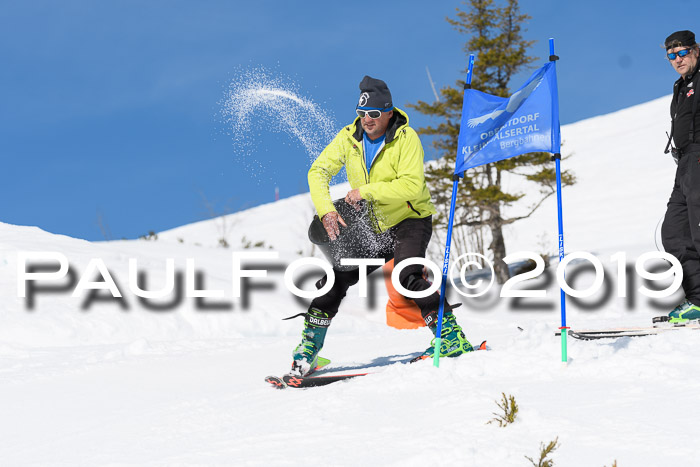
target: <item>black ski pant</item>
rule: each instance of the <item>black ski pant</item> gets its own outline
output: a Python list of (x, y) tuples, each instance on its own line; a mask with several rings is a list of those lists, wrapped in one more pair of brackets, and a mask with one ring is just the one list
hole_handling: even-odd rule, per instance
[(687, 300), (700, 307), (700, 145), (693, 145), (692, 150), (686, 152), (679, 158), (673, 189), (668, 204), (662, 227), (662, 241), (665, 251), (673, 255), (680, 261), (683, 271), (683, 279), (682, 284)]
[[(406, 219), (390, 229), (388, 233), (391, 240), (383, 250), (377, 253), (376, 258), (383, 258), (386, 262), (393, 258), (396, 266), (405, 259), (417, 257), (424, 258), (432, 232), (432, 216), (420, 219)], [(337, 314), (339, 306), (349, 287), (359, 282), (359, 269), (348, 271), (340, 271), (334, 268), (335, 280), (333, 287), (325, 294), (312, 300), (310, 307), (316, 308), (329, 314), (331, 318)], [(427, 290), (431, 285), (423, 276), (423, 265), (415, 264), (402, 269), (398, 280), (405, 289), (413, 291)], [(419, 307), (424, 318), (432, 311), (437, 311), (439, 306), (440, 294), (436, 292), (427, 297), (412, 299)], [(324, 276), (318, 283), (319, 288), (324, 286), (328, 277)], [(367, 269), (368, 274), (380, 267), (370, 265)]]

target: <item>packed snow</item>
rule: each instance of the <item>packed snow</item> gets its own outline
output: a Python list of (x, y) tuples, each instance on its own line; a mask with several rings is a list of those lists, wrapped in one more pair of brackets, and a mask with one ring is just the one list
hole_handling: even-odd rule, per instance
[[(430, 362), (404, 363), (430, 345), (429, 330), (395, 330), (384, 323), (386, 294), (381, 278), (373, 280), (374, 299), (360, 298), (356, 287), (351, 289), (328, 333), (322, 354), (333, 361), (325, 372), (370, 371), (368, 376), (319, 388), (276, 390), (263, 381), (266, 375), (286, 373), (301, 332), (302, 320), (281, 320), (305, 310), (305, 300), (295, 298), (284, 286), (284, 268), (299, 258), (323, 256), (305, 237), (314, 211), (308, 193), (226, 216), (159, 233), (149, 240), (89, 242), (49, 233), (32, 226), (0, 225), (0, 465), (416, 465), (527, 466), (545, 444), (557, 439), (560, 446), (549, 456), (562, 466), (669, 466), (697, 466), (695, 440), (700, 410), (692, 395), (700, 392), (699, 332), (687, 330), (654, 336), (583, 342), (569, 339), (569, 365), (561, 364), (559, 328), (559, 292), (555, 281), (544, 275), (531, 281), (548, 292), (545, 298), (500, 299), (496, 290), (479, 299), (450, 298), (465, 303), (455, 314), (473, 344), (487, 340), (490, 350), (441, 361), (439, 369)], [(637, 257), (657, 250), (657, 228), (672, 186), (675, 164), (662, 153), (668, 122), (668, 96), (638, 106), (562, 127), (564, 168), (574, 171), (579, 183), (563, 190), (566, 252), (583, 251), (595, 254), (606, 271), (604, 287), (592, 297), (568, 301), (568, 325), (579, 328), (648, 325), (652, 317), (667, 312), (683, 297), (680, 291), (667, 298), (648, 298), (636, 289), (644, 283), (633, 268)], [(524, 251), (552, 254), (558, 252), (556, 199), (551, 196), (533, 216), (506, 228), (508, 253)], [(27, 298), (19, 298), (20, 260), (33, 254), (45, 256), (47, 279), (28, 282)], [(236, 253), (256, 254), (260, 258), (242, 261), (252, 269), (267, 269), (267, 277), (251, 277), (240, 298), (233, 298)], [(516, 422), (503, 428), (491, 423), (502, 393), (514, 396), (520, 408)], [(627, 256), (627, 287), (618, 288), (620, 270), (612, 256), (621, 251)], [(164, 291), (165, 297), (139, 300), (137, 290)], [(575, 289), (586, 289), (593, 279), (587, 272), (576, 279)], [(50, 279), (58, 270), (61, 257), (69, 271), (61, 279)], [(349, 187), (342, 184), (333, 187), (334, 199), (343, 196)], [(169, 292), (169, 263), (174, 269), (175, 292)], [(432, 245), (432, 261), (440, 261), (440, 245)]]

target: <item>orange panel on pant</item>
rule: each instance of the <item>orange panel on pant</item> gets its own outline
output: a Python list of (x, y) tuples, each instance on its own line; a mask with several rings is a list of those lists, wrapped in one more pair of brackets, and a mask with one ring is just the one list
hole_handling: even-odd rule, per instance
[(385, 282), (389, 297), (386, 307), (387, 324), (398, 329), (414, 329), (425, 326), (419, 307), (411, 300), (405, 298), (396, 290), (391, 282), (391, 272), (393, 271), (394, 263), (393, 259), (383, 266), (383, 270)]

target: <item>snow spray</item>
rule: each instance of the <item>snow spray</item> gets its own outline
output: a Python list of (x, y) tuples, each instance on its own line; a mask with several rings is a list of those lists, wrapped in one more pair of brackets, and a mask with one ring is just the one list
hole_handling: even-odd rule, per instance
[(290, 79), (275, 75), (261, 67), (245, 70), (232, 80), (222, 102), (222, 115), (237, 148), (242, 149), (245, 156), (243, 162), (256, 173), (270, 170), (270, 166), (257, 159), (258, 155), (250, 151), (261, 129), (286, 134), (293, 140), (301, 144), (308, 156), (308, 166), (312, 162), (337, 133), (335, 121), (330, 115), (310, 99), (300, 96), (296, 85)]

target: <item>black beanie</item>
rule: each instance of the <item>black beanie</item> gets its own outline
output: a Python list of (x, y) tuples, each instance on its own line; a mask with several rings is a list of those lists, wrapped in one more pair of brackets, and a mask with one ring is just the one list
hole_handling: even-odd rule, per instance
[(666, 38), (664, 45), (667, 50), (672, 48), (679, 47), (690, 47), (696, 44), (694, 32), (687, 30), (683, 30), (681, 31), (676, 31)]
[(372, 78), (369, 76), (364, 76), (359, 86), (361, 93), (357, 107), (361, 109), (366, 109), (371, 108), (380, 109), (393, 108), (392, 97), (390, 92), (385, 82), (381, 80)]

